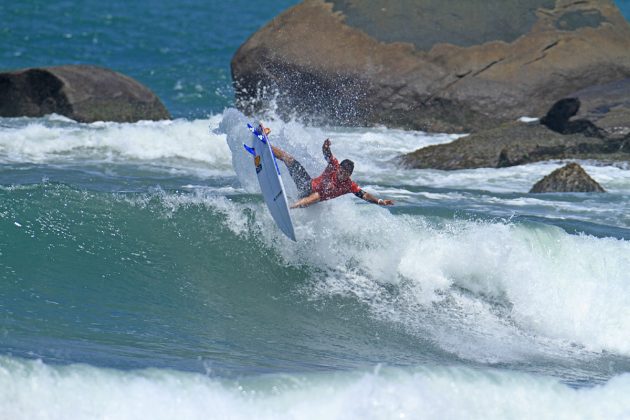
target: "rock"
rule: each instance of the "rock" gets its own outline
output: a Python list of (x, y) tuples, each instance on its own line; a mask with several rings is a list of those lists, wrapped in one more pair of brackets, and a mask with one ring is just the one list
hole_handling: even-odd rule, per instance
[(99, 67), (80, 65), (71, 65), (58, 67), (32, 68), (0, 74), (0, 117), (39, 117), (47, 114), (56, 113), (80, 122), (108, 121), (133, 122), (140, 120), (153, 120), (170, 119), (170, 115), (156, 95), (135, 80), (116, 72)]
[(560, 100), (553, 105), (547, 113), (548, 114), (539, 121), (544, 125), (556, 132), (563, 133), (565, 130), (569, 120), (572, 116), (576, 115), (580, 107), (580, 101), (576, 98), (566, 98)]
[(589, 176), (579, 164), (575, 163), (571, 163), (554, 171), (535, 184), (529, 192), (534, 193), (585, 192), (606, 192), (596, 181)]
[(249, 114), (263, 110), (273, 101), (278, 113), (284, 116), (295, 114), (342, 124), (375, 124), (432, 131), (469, 132), (514, 120), (524, 115), (543, 115), (555, 101), (581, 89), (630, 77), (630, 26), (611, 0), (470, 0), (458, 2), (435, 0), (366, 1), (346, 0), (306, 0), (277, 17), (247, 40), (232, 58), (232, 71), (238, 108)]
[(570, 121), (570, 118), (578, 113), (581, 104), (579, 98), (566, 98), (560, 100), (553, 105), (547, 113), (539, 122), (552, 130), (562, 134), (570, 134), (581, 133), (587, 136), (604, 138), (606, 136), (605, 132), (590, 121), (585, 119), (579, 119)]
[(458, 139), (451, 143), (429, 146), (403, 156), (399, 159), (399, 163), (408, 168), (449, 170), (512, 166), (540, 161), (556, 159), (593, 159), (610, 162), (630, 161), (630, 137), (619, 139), (611, 139), (585, 136), (581, 133), (565, 135), (555, 132), (536, 122), (531, 123), (511, 122), (489, 130), (484, 130)]
[(584, 119), (588, 119), (606, 131), (608, 135), (617, 136), (622, 136), (630, 134), (630, 78), (601, 85), (595, 85), (579, 91), (573, 92), (570, 96), (577, 98), (582, 104), (577, 116)]

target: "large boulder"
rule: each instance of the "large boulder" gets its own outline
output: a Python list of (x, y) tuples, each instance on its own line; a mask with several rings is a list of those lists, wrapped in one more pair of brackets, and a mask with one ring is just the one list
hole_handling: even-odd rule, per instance
[(420, 169), (437, 169), (446, 170), (469, 169), (484, 167), (504, 167), (556, 159), (594, 159), (607, 162), (630, 161), (630, 136), (623, 138), (603, 138), (588, 136), (582, 133), (562, 134), (552, 130), (537, 122), (530, 123), (510, 122), (488, 130), (484, 130), (456, 140), (450, 143), (425, 147), (403, 156), (398, 161), (405, 167)]
[(578, 163), (571, 163), (554, 171), (536, 183), (529, 192), (532, 193), (593, 192), (606, 192), (603, 187), (592, 178), (588, 174)]
[(238, 107), (250, 113), (264, 109), (271, 100), (279, 113), (318, 117), (334, 123), (376, 124), (434, 131), (469, 132), (527, 115), (541, 115), (558, 99), (584, 88), (630, 77), (630, 26), (611, 0), (470, 0), (455, 2), (439, 0), (306, 0), (277, 17), (247, 40), (232, 58), (232, 72)]
[(138, 82), (124, 75), (104, 68), (82, 65), (59, 66), (61, 67), (31, 68), (12, 72), (0, 73), (0, 117), (38, 117), (53, 113), (63, 115), (80, 122), (106, 121), (133, 122), (140, 120), (153, 120), (170, 119), (169, 113), (156, 95)]

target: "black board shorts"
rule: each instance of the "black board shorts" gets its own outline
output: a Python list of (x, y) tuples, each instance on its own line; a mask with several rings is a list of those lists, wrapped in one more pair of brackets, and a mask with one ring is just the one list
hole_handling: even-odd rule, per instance
[(292, 163), (287, 166), (289, 173), (293, 180), (297, 188), (299, 194), (299, 198), (302, 198), (308, 196), (312, 193), (312, 189), (311, 184), (312, 178), (301, 164), (297, 160), (293, 159)]

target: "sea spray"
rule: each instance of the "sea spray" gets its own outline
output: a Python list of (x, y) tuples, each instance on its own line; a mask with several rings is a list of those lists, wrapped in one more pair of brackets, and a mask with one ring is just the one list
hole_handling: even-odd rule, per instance
[[(273, 223), (268, 223), (261, 233), (270, 232), (265, 241), (294, 264), (308, 264), (331, 272), (329, 282), (350, 283), (345, 286), (334, 285), (333, 290), (355, 289), (347, 278), (348, 274), (364, 276), (380, 285), (389, 283), (396, 284), (404, 280), (413, 297), (409, 303), (424, 305), (441, 300), (448, 294), (459, 294), (460, 289), (509, 306), (509, 312), (503, 313), (496, 321), (507, 336), (515, 336), (505, 330), (524, 330), (528, 336), (540, 336), (566, 342), (568, 348), (573, 342), (595, 352), (604, 350), (630, 354), (630, 346), (625, 338), (630, 329), (630, 312), (624, 303), (630, 299), (627, 274), (630, 270), (630, 260), (624, 257), (630, 252), (630, 245), (626, 241), (569, 235), (558, 229), (535, 225), (525, 228), (507, 223), (452, 222), (440, 228), (430, 226), (421, 218), (396, 217), (384, 209), (353, 202), (353, 197), (347, 196), (332, 202), (326, 202), (293, 213), (297, 231), (304, 240), (297, 245), (289, 244), (274, 235)], [(253, 171), (238, 154), (238, 145), (247, 138), (243, 116), (236, 112), (227, 112), (218, 130), (225, 132), (233, 154), (234, 167), (242, 184), (253, 186)], [(472, 354), (454, 349), (459, 355), (481, 359), (498, 352), (489, 345), (475, 350), (488, 355)], [(478, 327), (495, 324), (484, 318), (484, 322), (471, 322), (465, 327), (480, 332), (481, 337), (495, 334)], [(423, 333), (425, 318), (405, 320)], [(311, 162), (316, 159), (304, 151), (297, 158)], [(374, 294), (367, 294), (366, 303), (374, 306)], [(492, 304), (484, 312), (486, 318), (492, 319)], [(479, 314), (476, 308), (465, 316), (475, 319)], [(378, 312), (389, 312), (379, 307)]]

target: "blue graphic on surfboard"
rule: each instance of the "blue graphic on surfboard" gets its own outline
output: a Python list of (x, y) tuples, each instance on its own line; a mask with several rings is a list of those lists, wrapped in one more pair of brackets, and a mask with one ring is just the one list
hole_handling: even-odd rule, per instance
[(280, 169), (274, 156), (268, 139), (261, 124), (254, 128), (251, 124), (247, 124), (249, 129), (253, 134), (253, 143), (251, 147), (245, 144), (244, 147), (254, 158), (254, 164), (256, 169), (256, 173), (264, 200), (276, 224), (285, 235), (294, 241), (296, 241), (293, 225), (289, 212), (289, 207), (282, 179), (280, 175)]

